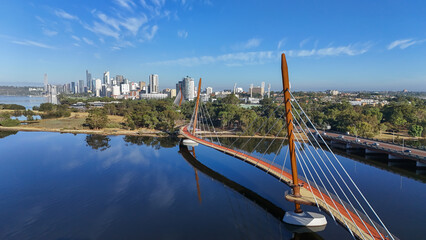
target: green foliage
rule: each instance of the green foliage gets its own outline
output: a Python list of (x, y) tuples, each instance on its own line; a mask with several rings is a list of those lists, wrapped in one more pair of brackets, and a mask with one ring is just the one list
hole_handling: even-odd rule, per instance
[(240, 101), (234, 94), (230, 94), (220, 100), (221, 103), (226, 104), (239, 104), (240, 102)]
[(411, 136), (416, 137), (420, 137), (422, 136), (423, 128), (423, 127), (419, 125), (413, 124), (410, 128), (408, 132)]
[(108, 121), (108, 118), (106, 112), (102, 109), (98, 108), (94, 108), (89, 111), (89, 114), (87, 118), (86, 119), (85, 124), (91, 129), (99, 129), (103, 128), (107, 125)]
[(9, 119), (5, 119), (0, 122), (0, 125), (6, 127), (11, 127), (20, 125), (20, 121), (16, 119), (12, 119), (8, 118)]
[(40, 116), (44, 119), (54, 118), (67, 117), (71, 116), (71, 112), (67, 105), (57, 105), (49, 103), (42, 103), (39, 108), (39, 111), (43, 111), (44, 113)]
[(15, 110), (25, 110), (26, 108), (24, 106), (16, 104), (0, 104), (0, 109)]

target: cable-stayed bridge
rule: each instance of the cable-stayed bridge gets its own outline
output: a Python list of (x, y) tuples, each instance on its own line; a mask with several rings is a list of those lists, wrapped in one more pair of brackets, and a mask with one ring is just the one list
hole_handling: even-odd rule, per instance
[[(287, 211), (284, 216), (283, 221), (294, 225), (307, 226), (319, 226), (327, 224), (324, 216), (318, 213), (304, 212), (301, 205), (313, 205), (330, 215), (333, 220), (339, 223), (349, 231), (354, 238), (361, 239), (397, 239), (387, 228), (385, 224), (335, 155), (325, 140), (291, 92), (285, 55), (282, 54), (282, 73), (284, 101), (271, 109), (268, 117), (279, 116), (273, 125), (263, 121), (253, 134), (248, 134), (252, 137), (237, 138), (229, 144), (224, 144), (215, 128), (209, 112), (205, 104), (199, 101), (198, 97), (190, 123), (181, 128), (181, 134), (186, 138), (183, 142), (190, 146), (201, 144), (235, 157), (264, 171), (291, 187), (293, 192), (285, 196), (286, 200), (294, 203), (295, 211)], [(268, 129), (264, 135), (269, 135), (275, 128), (273, 137), (263, 154), (256, 150), (265, 141), (259, 133), (266, 123)], [(265, 154), (277, 140), (280, 146), (274, 154), (267, 154), (273, 159), (266, 159)], [(280, 152), (287, 143), (288, 145), (284, 160), (277, 159)], [(248, 150), (242, 150), (251, 141), (257, 141), (254, 147)], [(277, 125), (282, 127), (277, 131), (276, 126), (279, 121), (287, 123)], [(249, 125), (248, 129), (259, 119), (255, 118)], [(243, 141), (238, 148), (234, 145), (238, 141)], [(201, 83), (201, 78), (198, 87), (198, 93), (200, 93)], [(241, 135), (247, 135), (246, 131)]]

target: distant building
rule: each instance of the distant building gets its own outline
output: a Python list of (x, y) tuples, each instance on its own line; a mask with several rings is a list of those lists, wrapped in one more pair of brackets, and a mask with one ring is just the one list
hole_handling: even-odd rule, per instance
[(116, 75), (115, 79), (117, 84), (118, 85), (119, 85), (123, 82), (124, 78), (122, 75)]
[(160, 93), (151, 93), (145, 94), (147, 93), (141, 93), (140, 96), (141, 99), (163, 99), (168, 98), (168, 94)]
[(213, 91), (212, 87), (207, 87), (206, 89), (206, 93), (209, 97), (213, 92)]
[(88, 72), (88, 70), (86, 70), (86, 80), (87, 88), (90, 90), (92, 90), (92, 78), (91, 73)]
[(119, 98), (117, 97), (121, 95), (120, 89), (120, 86), (116, 85), (115, 85), (113, 86), (112, 87), (112, 97), (115, 98)]
[(71, 82), (71, 93), (74, 94), (78, 93), (76, 82)]
[(253, 87), (253, 84), (251, 84), (249, 89), (250, 97), (253, 97), (254, 94), (260, 94), (260, 95), (263, 99), (264, 91), (265, 84), (266, 83), (262, 82), (261, 86)]
[(158, 93), (159, 91), (158, 92), (159, 82), (158, 75), (156, 74), (151, 74), (149, 77), (149, 93)]
[(85, 91), (84, 92), (85, 87), (84, 84), (84, 80), (79, 80), (78, 86), (79, 88), (79, 93), (84, 93)]
[(107, 85), (111, 85), (110, 80), (110, 75), (109, 71), (105, 71), (103, 75), (103, 83)]
[(183, 80), (178, 82), (176, 85), (176, 90), (178, 93), (179, 89), (182, 89), (183, 98), (188, 101), (190, 101), (194, 100), (195, 94), (195, 90), (194, 79), (190, 77), (186, 76), (188, 77), (183, 78)]
[(130, 92), (130, 88), (129, 83), (121, 83), (120, 88), (121, 86), (121, 94), (124, 95), (128, 95)]
[(94, 90), (93, 88), (96, 97), (100, 97), (102, 88), (102, 83), (101, 79), (97, 79), (93, 81), (94, 85)]
[(339, 91), (335, 90), (327, 90), (326, 93), (331, 95), (335, 96), (339, 94)]
[(46, 72), (44, 75), (44, 92), (47, 92), (48, 90), (48, 77)]

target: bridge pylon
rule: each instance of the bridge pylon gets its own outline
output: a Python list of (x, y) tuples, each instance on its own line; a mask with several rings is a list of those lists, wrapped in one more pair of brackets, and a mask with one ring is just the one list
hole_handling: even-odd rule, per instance
[(290, 86), (288, 72), (288, 68), (285, 55), (283, 52), (281, 60), (281, 66), (284, 97), (285, 111), (287, 130), (287, 134), (289, 143), (288, 145), (291, 164), (292, 180), (293, 182), (291, 186), (294, 193), (286, 196), (287, 200), (295, 203), (295, 208), (294, 212), (286, 212), (283, 218), (283, 221), (290, 224), (302, 226), (322, 226), (328, 224), (324, 216), (320, 214), (316, 213), (308, 212), (305, 213), (301, 208), (301, 204), (310, 204), (310, 201), (305, 201), (302, 196), (300, 190), (301, 186), (299, 182), (297, 170), (297, 162), (295, 150), (293, 118), (291, 110), (291, 103)]

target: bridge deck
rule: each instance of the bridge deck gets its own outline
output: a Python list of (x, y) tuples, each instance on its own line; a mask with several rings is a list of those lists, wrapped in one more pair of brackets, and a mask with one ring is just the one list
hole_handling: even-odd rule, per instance
[[(316, 203), (313, 195), (315, 195), (318, 205), (326, 212), (333, 215), (342, 225), (350, 229), (357, 238), (361, 239), (389, 239), (377, 231), (373, 226), (362, 220), (356, 214), (350, 210), (346, 211), (344, 206), (325, 194), (321, 194), (320, 190), (316, 189), (315, 187), (311, 186), (305, 181), (300, 182), (304, 185), (301, 188), (302, 201), (307, 202), (312, 205), (316, 205)], [(284, 181), (289, 187), (292, 183), (292, 178), (291, 174), (271, 164), (246, 154), (201, 139), (191, 134), (186, 126), (181, 128), (181, 134), (187, 138), (204, 145), (236, 157), (249, 163), (275, 177)], [(298, 199), (290, 197), (286, 197), (293, 201)], [(373, 238), (369, 235), (373, 235)]]

